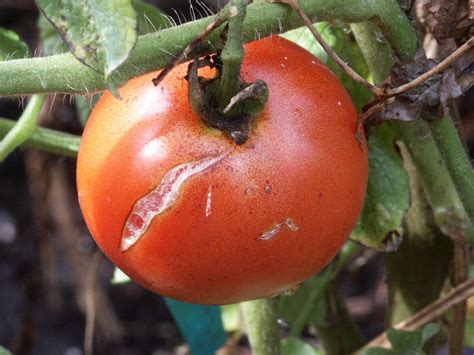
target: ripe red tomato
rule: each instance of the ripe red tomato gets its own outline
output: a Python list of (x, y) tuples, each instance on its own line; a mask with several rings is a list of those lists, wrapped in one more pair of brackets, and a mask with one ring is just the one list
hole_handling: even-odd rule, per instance
[(368, 172), (367, 149), (365, 142), (359, 144), (355, 138), (357, 114), (349, 97), (335, 76), (310, 53), (282, 38), (275, 37), (247, 44), (242, 74), (245, 81), (265, 80), (269, 88), (269, 101), (262, 115), (255, 122), (248, 141), (239, 147), (220, 131), (207, 127), (192, 111), (187, 97), (186, 64), (179, 66), (156, 88), (151, 81), (157, 72), (135, 78), (120, 90), (122, 101), (106, 92), (94, 109), (85, 129), (78, 159), (77, 178), (80, 204), (89, 229), (98, 244), (112, 261), (139, 284), (162, 295), (188, 302), (206, 304), (223, 304), (276, 295), (297, 285), (321, 269), (333, 258), (352, 230), (363, 204)]

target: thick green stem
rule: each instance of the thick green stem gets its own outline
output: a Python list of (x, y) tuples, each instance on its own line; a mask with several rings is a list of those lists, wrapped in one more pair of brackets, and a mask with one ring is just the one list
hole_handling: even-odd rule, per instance
[(361, 50), (376, 83), (379, 83), (386, 79), (390, 73), (395, 61), (392, 54), (392, 51), (389, 45), (383, 38), (382, 34), (375, 24), (368, 22), (361, 22), (359, 23), (355, 23), (350, 25), (352, 31)]
[[(60, 92), (86, 94), (103, 90), (107, 87), (103, 77), (90, 68), (82, 64), (70, 54), (64, 54), (47, 57), (23, 59), (0, 62), (0, 95), (18, 95), (36, 93)], [(378, 19), (393, 47), (403, 58), (411, 58), (415, 53), (417, 41), (414, 31), (395, 0), (300, 0), (300, 4), (313, 22), (339, 20), (349, 23), (359, 22), (371, 19)], [(120, 85), (129, 79), (160, 68), (167, 64), (173, 56), (188, 44), (211, 22), (211, 18), (207, 18), (139, 37), (138, 41), (128, 60), (111, 78)], [(270, 35), (302, 26), (301, 20), (290, 7), (282, 4), (257, 3), (248, 6), (247, 13), (243, 27), (244, 41), (247, 42)], [(208, 37), (209, 45), (203, 52), (209, 53), (223, 45), (219, 30)]]
[[(427, 199), (434, 213), (435, 220), (440, 229), (448, 235), (452, 236), (454, 231), (461, 227), (466, 230), (468, 223), (464, 207), (454, 186), (452, 178), (446, 169), (441, 155), (427, 123), (421, 120), (411, 122), (395, 122), (413, 158), (416, 167)], [(389, 75), (393, 61), (387, 48), (380, 40), (376, 31), (367, 24), (367, 27), (355, 28), (354, 35), (369, 66), (376, 82), (381, 82)]]
[(22, 144), (34, 133), (41, 110), (45, 101), (45, 95), (33, 95), (28, 102), (26, 107), (21, 116), (12, 129), (8, 131), (8, 132), (0, 142), (0, 163), (15, 149)]
[(244, 318), (246, 328), (253, 355), (280, 355), (280, 338), (277, 320), (277, 299), (260, 299), (241, 303), (241, 306)]
[(448, 116), (430, 123), (431, 131), (444, 160), (457, 190), (463, 202), (465, 208), (472, 222), (474, 222), (474, 173), (469, 159), (464, 149), (456, 129), (452, 121)]
[(219, 82), (218, 101), (220, 110), (224, 110), (231, 100), (241, 89), (240, 73), (245, 51), (243, 47), (243, 22), (245, 17), (247, 4), (247, 0), (235, 0), (229, 4), (236, 10), (232, 11), (231, 17), (228, 21), (228, 27), (226, 43), (221, 54), (221, 58), (223, 65), (221, 75)]
[(403, 140), (407, 146), (415, 164), (427, 199), (433, 211), (435, 221), (440, 230), (447, 235), (454, 237), (461, 231), (466, 231), (470, 225), (470, 221), (448, 171), (445, 165), (441, 154), (431, 133), (430, 128), (426, 122), (421, 120), (410, 122), (399, 122), (397, 126)]
[[(402, 137), (409, 150), (417, 168), (426, 197), (434, 213), (435, 222), (442, 232), (451, 237), (455, 242), (454, 273), (454, 284), (456, 285), (466, 280), (468, 264), (467, 249), (465, 244), (466, 232), (471, 225), (469, 217), (466, 212), (450, 175), (445, 165), (441, 154), (432, 135), (427, 122), (420, 120), (412, 122), (399, 122), (398, 127)], [(451, 326), (449, 346), (449, 353), (455, 355), (462, 353), (462, 348), (464, 332), (466, 311), (466, 303), (464, 302), (456, 306)]]
[[(468, 265), (465, 256), (466, 247), (464, 243), (466, 234), (472, 225), (450, 174), (446, 168), (441, 151), (451, 155), (453, 151), (445, 146), (447, 142), (440, 139), (435, 141), (428, 123), (422, 120), (411, 122), (397, 122), (396, 125), (410, 153), (419, 176), (423, 191), (430, 206), (434, 213), (434, 219), (437, 226), (443, 233), (448, 235), (456, 241), (454, 249), (458, 251), (454, 257), (455, 283), (462, 280)], [(376, 37), (371, 37), (369, 33), (357, 39), (357, 33), (354, 33), (367, 61), (377, 81), (382, 81), (390, 72), (388, 66), (384, 64), (390, 57), (383, 58), (375, 53), (379, 45)], [(455, 307), (455, 316), (452, 323), (449, 346), (450, 353), (459, 353), (462, 346), (465, 321), (465, 303)], [(402, 294), (407, 304), (412, 301), (409, 297), (419, 297), (415, 294), (408, 295)], [(418, 265), (419, 260), (414, 259), (413, 266)], [(405, 258), (402, 263), (408, 263)], [(455, 154), (459, 154), (456, 148)], [(438, 149), (437, 143), (441, 145)]]
[[(77, 156), (81, 137), (75, 135), (41, 127), (36, 127), (34, 131), (24, 143), (25, 146), (61, 155), (73, 157)], [(0, 118), (0, 138), (2, 138), (15, 126), (16, 121), (3, 118)]]

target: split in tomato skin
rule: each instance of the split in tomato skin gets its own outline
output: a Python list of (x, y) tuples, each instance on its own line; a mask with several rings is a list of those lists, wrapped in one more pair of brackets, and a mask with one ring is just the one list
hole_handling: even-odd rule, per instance
[[(122, 101), (106, 92), (94, 109), (85, 129), (79, 153), (77, 171), (79, 201), (89, 230), (100, 247), (113, 262), (139, 284), (164, 296), (187, 302), (203, 304), (225, 304), (272, 296), (292, 288), (319, 271), (335, 256), (354, 226), (364, 200), (368, 170), (366, 140), (361, 143), (355, 138), (357, 114), (349, 97), (335, 76), (311, 54), (285, 39), (273, 37), (248, 44), (242, 70), (243, 79), (248, 82), (263, 79), (269, 87), (269, 100), (262, 114), (254, 123), (247, 142), (239, 147), (220, 131), (206, 126), (193, 112), (187, 99), (186, 64), (179, 66), (156, 88), (151, 81), (158, 73), (152, 73), (133, 79), (120, 90)], [(123, 240), (127, 226), (145, 230), (131, 239)], [(204, 168), (196, 173), (189, 167)], [(152, 217), (146, 215), (149, 208), (153, 210)], [(142, 227), (148, 217), (150, 225)]]

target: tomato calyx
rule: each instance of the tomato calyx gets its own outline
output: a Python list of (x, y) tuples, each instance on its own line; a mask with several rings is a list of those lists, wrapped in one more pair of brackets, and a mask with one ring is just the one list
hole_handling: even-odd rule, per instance
[[(238, 79), (237, 93), (228, 101), (224, 101), (219, 97), (221, 86), (222, 71), (223, 67), (221, 58), (219, 54), (217, 55), (207, 56), (203, 58), (198, 58), (189, 64), (187, 76), (188, 86), (188, 94), (192, 109), (198, 114), (205, 124), (209, 126), (220, 130), (230, 137), (237, 145), (243, 144), (248, 140), (252, 125), (264, 108), (268, 100), (268, 85), (262, 80), (257, 80), (251, 84)], [(208, 67), (212, 69), (216, 69), (216, 75), (211, 79), (199, 77), (198, 70), (204, 67)]]

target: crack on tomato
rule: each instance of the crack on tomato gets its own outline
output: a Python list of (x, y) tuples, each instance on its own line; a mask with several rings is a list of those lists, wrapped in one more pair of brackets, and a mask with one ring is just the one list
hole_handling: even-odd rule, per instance
[(290, 231), (295, 232), (297, 231), (299, 227), (298, 226), (292, 218), (286, 218), (284, 221), (273, 225), (270, 229), (261, 234), (261, 235), (256, 239), (265, 241), (273, 239), (282, 229), (285, 225)]
[(205, 212), (205, 216), (208, 217), (212, 214), (212, 185), (208, 187), (206, 205)]
[(228, 151), (219, 155), (208, 157), (195, 161), (180, 164), (167, 172), (163, 178), (159, 186), (138, 200), (134, 205), (131, 212), (128, 217), (122, 232), (120, 248), (122, 252), (126, 251), (141, 239), (146, 232), (153, 219), (175, 204), (179, 196), (182, 185), (191, 177), (209, 168), (224, 159), (228, 155)]

